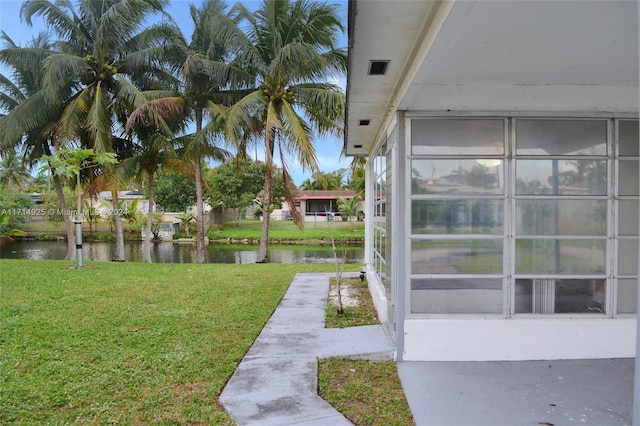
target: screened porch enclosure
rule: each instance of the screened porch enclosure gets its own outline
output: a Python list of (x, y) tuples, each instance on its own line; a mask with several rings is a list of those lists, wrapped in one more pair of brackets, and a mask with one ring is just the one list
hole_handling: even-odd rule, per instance
[(406, 260), (408, 297), (407, 315), (417, 318), (434, 316), (467, 315), (508, 318), (526, 315), (575, 315), (611, 318), (634, 313), (637, 288), (638, 228), (638, 121), (624, 118), (470, 117), (416, 117), (405, 119), (407, 146), (405, 161), (406, 179)]

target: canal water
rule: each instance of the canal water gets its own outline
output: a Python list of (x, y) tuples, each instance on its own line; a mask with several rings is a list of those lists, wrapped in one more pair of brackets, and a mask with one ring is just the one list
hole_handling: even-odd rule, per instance
[[(63, 260), (66, 253), (66, 243), (62, 241), (14, 241), (0, 248), (0, 259), (30, 259), (37, 260), (42, 259)], [(319, 246), (291, 246), (269, 245), (269, 262), (276, 263), (309, 263), (318, 264), (334, 262), (334, 255), (331, 247)], [(206, 263), (255, 263), (259, 246), (242, 245), (208, 244), (206, 248)], [(153, 263), (195, 263), (197, 258), (196, 245), (191, 243), (154, 242), (151, 255)], [(114, 242), (84, 242), (83, 247), (83, 258), (87, 261), (111, 261), (114, 250)], [(142, 262), (141, 242), (125, 242), (125, 260), (135, 262)], [(355, 264), (364, 263), (364, 249), (360, 247), (348, 247), (346, 251), (345, 262)], [(338, 247), (338, 256), (342, 257), (343, 252), (342, 248)]]

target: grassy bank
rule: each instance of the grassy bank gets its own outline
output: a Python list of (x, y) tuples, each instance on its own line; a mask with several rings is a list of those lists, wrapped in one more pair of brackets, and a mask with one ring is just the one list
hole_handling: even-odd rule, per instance
[[(364, 222), (305, 222), (303, 230), (301, 230), (291, 221), (279, 221), (271, 220), (270, 225), (269, 238), (272, 240), (292, 241), (299, 240), (317, 240), (328, 239), (332, 236), (336, 239), (364, 240)], [(262, 233), (262, 222), (257, 220), (244, 220), (237, 227), (235, 223), (229, 223), (220, 229), (210, 230), (208, 233), (209, 238), (213, 240), (224, 240), (228, 239), (235, 240), (249, 239), (258, 240)]]
[[(0, 319), (0, 423), (45, 424), (121, 423), (126, 424), (201, 424), (232, 425), (231, 419), (217, 404), (218, 394), (274, 310), (296, 272), (334, 272), (334, 265), (247, 264), (243, 265), (204, 264), (89, 263), (83, 270), (74, 268), (71, 262), (0, 260)], [(358, 270), (358, 265), (346, 265), (347, 269)]]
[[(292, 221), (281, 221), (271, 220), (270, 225), (269, 238), (272, 243), (294, 243), (315, 244), (321, 242), (327, 242), (331, 236), (338, 240), (348, 240), (352, 243), (362, 244), (364, 240), (364, 222), (305, 222), (304, 227), (301, 231)], [(248, 242), (257, 243), (262, 233), (262, 222), (258, 220), (243, 220), (239, 225), (234, 222), (230, 222), (222, 226), (211, 226), (207, 234), (210, 240), (221, 242)], [(44, 222), (27, 222), (24, 227), (30, 238), (53, 239), (65, 236), (64, 225)], [(90, 234), (88, 223), (83, 223), (83, 234), (86, 241), (95, 240), (107, 240), (115, 238), (107, 222), (102, 221), (96, 225)], [(141, 239), (138, 232), (125, 234), (126, 239)]]

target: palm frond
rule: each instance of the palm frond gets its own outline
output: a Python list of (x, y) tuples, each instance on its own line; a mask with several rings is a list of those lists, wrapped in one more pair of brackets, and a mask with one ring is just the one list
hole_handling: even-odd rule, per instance
[(296, 103), (303, 105), (306, 114), (317, 130), (321, 133), (333, 134), (340, 136), (343, 132), (343, 125), (346, 102), (346, 98), (341, 89), (337, 86), (328, 84), (313, 85), (312, 84), (295, 86), (296, 96)]
[(212, 89), (223, 88), (243, 88), (255, 82), (255, 76), (251, 73), (239, 67), (222, 62), (218, 60), (210, 60), (203, 54), (199, 52), (191, 52), (184, 64), (184, 75), (188, 85), (197, 85), (199, 81), (202, 81), (202, 76), (206, 76), (210, 79), (207, 83)]
[(168, 170), (176, 172), (189, 177), (194, 178), (194, 174), (193, 167), (189, 164), (179, 158), (171, 158), (164, 163), (162, 169), (164, 170)]
[(229, 108), (225, 115), (225, 135), (229, 138), (232, 143), (236, 144), (244, 138), (246, 129), (251, 129), (254, 125), (255, 117), (262, 117), (267, 106), (267, 102), (263, 96), (259, 91), (253, 91), (245, 96)]
[(21, 82), (25, 82), (25, 77), (31, 81), (33, 85), (40, 84), (38, 80), (41, 74), (44, 60), (49, 56), (58, 52), (42, 47), (17, 47), (7, 48), (0, 50), (0, 63), (4, 64), (13, 69), (15, 78)]
[(79, 19), (73, 10), (73, 6), (69, 0), (60, 0), (55, 2), (51, 2), (46, 0), (28, 0), (22, 3), (21, 14), (29, 26), (33, 24), (32, 19), (35, 16), (42, 16), (47, 26), (55, 31), (61, 38), (66, 39), (70, 38), (74, 33), (77, 34)]
[(16, 143), (25, 134), (39, 129), (43, 126), (57, 118), (60, 112), (60, 105), (48, 105), (44, 103), (44, 96), (42, 92), (36, 92), (13, 109), (10, 114), (0, 118), (0, 146), (6, 146)]
[(171, 134), (172, 130), (167, 123), (168, 120), (172, 120), (182, 116), (184, 112), (184, 99), (181, 97), (164, 97), (166, 98), (153, 99), (146, 102), (137, 107), (131, 114), (127, 120), (125, 128), (126, 132), (130, 132), (134, 126), (148, 124), (159, 129), (167, 134)]
[(301, 212), (296, 208), (295, 197), (297, 189), (290, 174), (288, 170), (287, 164), (285, 160), (284, 154), (281, 150), (280, 154), (281, 158), (282, 170), (285, 192), (284, 190), (284, 195), (285, 199), (291, 208), (291, 214), (293, 221), (300, 230), (302, 230), (304, 226), (303, 218)]
[(47, 102), (52, 103), (59, 102), (61, 95), (67, 93), (72, 85), (71, 77), (83, 77), (89, 70), (88, 65), (84, 58), (69, 54), (61, 53), (56, 53), (47, 57), (42, 64), (44, 73), (42, 83)]
[(302, 0), (298, 0), (295, 4), (294, 8), (300, 11), (300, 15), (305, 19), (300, 19), (301, 27), (295, 29), (300, 33), (295, 36), (307, 42), (313, 42), (318, 48), (332, 48), (337, 41), (339, 33), (344, 33), (346, 29), (343, 23), (340, 19), (337, 9), (342, 6), (336, 4), (318, 3), (310, 2)]
[[(283, 72), (287, 81), (293, 83), (316, 82), (322, 82), (329, 75), (344, 75), (346, 72), (346, 53), (341, 50), (333, 50), (330, 52), (324, 52), (318, 51), (317, 47), (310, 43), (295, 42), (283, 46), (275, 55), (273, 60), (269, 65), (268, 75), (277, 75), (277, 71)], [(305, 58), (302, 62), (298, 58)]]
[[(95, 26), (95, 44), (102, 49), (111, 52), (117, 52), (126, 51), (126, 45), (137, 32), (148, 15), (161, 12), (163, 8), (168, 2), (168, 0), (129, 0), (123, 1), (109, 2), (107, 8), (98, 16), (99, 24)], [(119, 35), (116, 37), (112, 36), (115, 34)]]
[(19, 88), (8, 78), (1, 74), (0, 75), (0, 109), (4, 111), (8, 112), (16, 108), (18, 105), (26, 100), (25, 96)]
[(228, 14), (217, 13), (210, 17), (208, 24), (211, 26), (214, 38), (214, 42), (224, 45), (226, 50), (233, 56), (229, 64), (237, 69), (244, 70), (255, 76), (257, 70), (266, 70), (266, 63), (254, 41), (246, 32), (242, 30), (238, 24), (238, 14), (240, 10), (244, 10), (241, 15), (250, 22), (255, 21), (254, 15), (245, 8), (242, 4), (238, 3)]
[(141, 91), (138, 87), (122, 75), (118, 74), (115, 83), (113, 90), (115, 93), (115, 98), (121, 105), (122, 103), (124, 109), (132, 110), (142, 105), (148, 101), (146, 94)]
[(201, 130), (200, 132), (193, 134), (189, 142), (185, 147), (184, 156), (194, 161), (202, 157), (206, 157), (221, 161), (226, 161), (231, 157), (231, 153), (219, 146), (216, 142), (221, 140), (222, 135), (220, 123), (211, 120)]
[(58, 136), (66, 140), (70, 140), (80, 138), (84, 135), (85, 119), (91, 104), (91, 88), (88, 87), (77, 94), (68, 104), (65, 108), (59, 121), (58, 132)]
[(109, 110), (108, 98), (101, 84), (98, 83), (95, 87), (91, 106), (87, 113), (86, 122), (86, 129), (92, 140), (92, 147), (98, 152), (108, 152), (112, 151), (111, 134), (111, 114)]
[(287, 151), (295, 154), (295, 158), (299, 161), (303, 168), (313, 171), (317, 168), (317, 160), (313, 143), (313, 135), (310, 128), (287, 102), (283, 102), (281, 109), (282, 113), (282, 121), (286, 136), (281, 145), (285, 147)]
[(7, 49), (20, 47), (13, 40), (4, 30), (0, 30), (0, 40), (2, 40), (3, 48)]
[(273, 159), (276, 135), (279, 131), (283, 130), (283, 126), (280, 120), (278, 112), (273, 102), (268, 102), (267, 107), (265, 125), (265, 136), (266, 158), (266, 162), (268, 169), (273, 163)]

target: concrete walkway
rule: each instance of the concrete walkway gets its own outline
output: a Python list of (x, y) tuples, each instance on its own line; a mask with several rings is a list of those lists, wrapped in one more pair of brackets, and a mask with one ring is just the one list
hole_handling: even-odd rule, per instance
[[(609, 359), (605, 360), (526, 361), (510, 362), (398, 362), (398, 371), (416, 426), (526, 426), (588, 424), (599, 426), (623, 426), (631, 424), (634, 359)], [(242, 361), (220, 396), (220, 402), (238, 425), (281, 426), (291, 425), (332, 426), (352, 424), (317, 394), (317, 358), (392, 359), (392, 346), (381, 326), (367, 326), (342, 329), (324, 329), (324, 317), (330, 274), (297, 274), (280, 304)]]
[(393, 355), (391, 343), (380, 325), (335, 329), (324, 329), (325, 306), (328, 295), (329, 279), (333, 274), (297, 274), (280, 304), (220, 395), (220, 402), (238, 425), (283, 426), (288, 425), (325, 426), (352, 425), (349, 421), (317, 394), (317, 358), (345, 358), (379, 360), (391, 360)]

